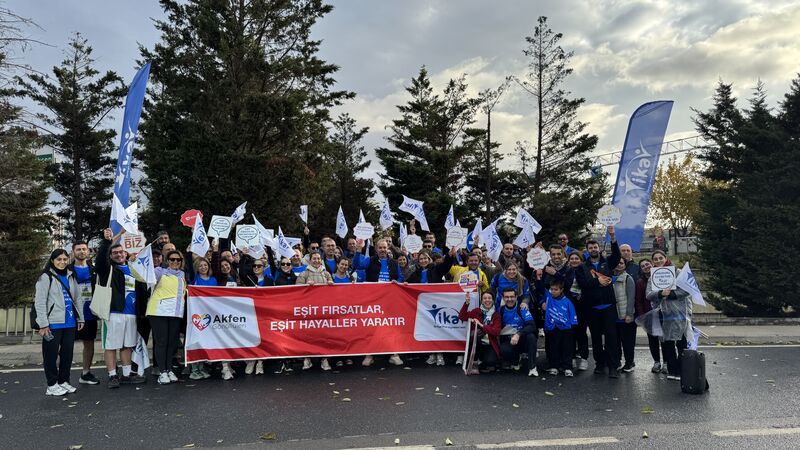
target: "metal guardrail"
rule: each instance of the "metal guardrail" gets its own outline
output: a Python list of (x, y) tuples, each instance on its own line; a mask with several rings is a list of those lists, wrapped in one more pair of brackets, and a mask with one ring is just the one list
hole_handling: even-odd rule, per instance
[(24, 336), (35, 332), (29, 326), (29, 309), (28, 305), (24, 305), (20, 307), (0, 309), (0, 322), (4, 327), (4, 329), (0, 329), (0, 334), (7, 336)]

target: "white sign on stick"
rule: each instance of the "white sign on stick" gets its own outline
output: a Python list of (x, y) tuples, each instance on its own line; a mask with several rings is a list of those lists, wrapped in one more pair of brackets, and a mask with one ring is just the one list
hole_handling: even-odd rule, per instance
[(550, 259), (549, 254), (547, 251), (540, 247), (534, 247), (527, 255), (527, 262), (532, 268), (537, 270), (542, 269), (546, 266)]
[(227, 239), (230, 233), (233, 222), (230, 216), (224, 216), (214, 215), (211, 220), (208, 231), (207, 236), (213, 238), (218, 238)]
[(366, 222), (356, 224), (353, 230), (354, 235), (359, 239), (371, 239), (374, 234), (374, 226)]
[(676, 273), (675, 266), (664, 266), (660, 267), (654, 267), (651, 269), (650, 282), (654, 290), (675, 289), (676, 285)]
[(605, 205), (598, 210), (597, 218), (599, 222), (603, 225), (608, 226), (612, 226), (618, 224), (621, 220), (621, 210), (617, 206), (611, 205)]
[(404, 246), (408, 252), (413, 253), (418, 253), (423, 247), (423, 242), (421, 238), (416, 235), (408, 235), (405, 240)]
[(452, 248), (461, 249), (466, 248), (466, 241), (468, 233), (468, 229), (456, 226), (453, 226), (447, 230), (446, 244), (448, 248)]
[(141, 234), (132, 234), (126, 231), (121, 238), (121, 244), (124, 250), (129, 253), (138, 253), (142, 251), (146, 245), (146, 238)]
[(248, 248), (260, 244), (260, 236), (259, 231), (255, 225), (238, 225), (236, 228), (236, 246), (241, 249)]

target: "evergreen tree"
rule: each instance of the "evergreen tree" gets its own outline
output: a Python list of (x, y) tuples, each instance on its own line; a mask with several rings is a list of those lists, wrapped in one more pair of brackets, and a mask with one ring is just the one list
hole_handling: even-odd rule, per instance
[(595, 221), (596, 213), (608, 191), (605, 174), (592, 176), (589, 154), (597, 145), (597, 136), (585, 133), (587, 124), (577, 120), (577, 113), (585, 98), (570, 98), (571, 93), (563, 89), (563, 85), (573, 70), (568, 66), (573, 52), (567, 52), (559, 45), (562, 35), (549, 28), (546, 17), (540, 16), (532, 35), (525, 38), (529, 46), (522, 52), (529, 59), (527, 75), (518, 82), (536, 101), (536, 134), (534, 143), (520, 142), (517, 148), (522, 164), (520, 202), (544, 226), (539, 238), (545, 241), (552, 239), (557, 233), (565, 232), (575, 240), (586, 232), (587, 226)]
[(393, 120), (392, 135), (387, 139), (393, 148), (377, 148), (376, 152), (386, 172), (379, 186), (384, 196), (388, 198), (393, 206), (402, 203), (402, 195), (423, 201), (427, 220), (433, 232), (441, 232), (451, 204), (456, 205), (456, 217), (465, 217), (466, 209), (457, 202), (458, 196), (462, 191), (465, 179), (460, 170), (467, 156), (479, 143), (468, 135), (466, 130), (473, 122), (480, 100), (467, 97), (465, 76), (450, 80), (441, 95), (435, 94), (426, 69), (422, 67), (418, 75), (406, 89), (412, 98), (407, 104), (397, 106), (402, 118)]
[(19, 94), (16, 88), (9, 83), (12, 70), (21, 67), (10, 61), (10, 54), (27, 42), (19, 27), (31, 22), (4, 8), (0, 8), (0, 261), (6, 262), (0, 274), (0, 308), (15, 306), (31, 299), (36, 281), (41, 272), (49, 245), (47, 229), (51, 222), (44, 209), (47, 199), (47, 182), (44, 163), (35, 156), (35, 133), (21, 126), (20, 116), (23, 110), (11, 103), (11, 98)]
[(373, 224), (377, 224), (378, 210), (372, 199), (375, 193), (375, 184), (373, 180), (362, 176), (363, 172), (371, 165), (371, 161), (367, 159), (367, 153), (361, 142), (368, 131), (368, 127), (358, 128), (355, 120), (347, 114), (341, 114), (333, 123), (330, 139), (332, 147), (327, 156), (327, 163), (331, 168), (333, 176), (333, 184), (327, 198), (317, 222), (324, 225), (320, 228), (326, 231), (333, 232), (335, 227), (335, 218), (340, 204), (350, 226), (354, 225), (358, 217), (359, 210), (363, 210), (366, 220)]
[(60, 198), (52, 202), (58, 217), (63, 220), (65, 234), (74, 241), (87, 240), (98, 235), (99, 231), (107, 226), (110, 213), (110, 199), (115, 159), (111, 156), (115, 148), (114, 139), (116, 132), (102, 126), (109, 112), (121, 105), (126, 92), (121, 79), (116, 73), (109, 71), (102, 75), (93, 67), (92, 49), (80, 33), (76, 33), (69, 42), (66, 57), (59, 66), (52, 69), (54, 78), (41, 74), (29, 74), (28, 81), (18, 78), (27, 96), (49, 112), (35, 114), (41, 123), (41, 143), (54, 149), (57, 156), (48, 168), (53, 180), (53, 189)]
[[(252, 1), (193, 0), (185, 2), (162, 0), (161, 4), (168, 19), (155, 22), (162, 39), (151, 49), (141, 49), (143, 59), (152, 61), (149, 96), (143, 115), (141, 158), (145, 164), (144, 191), (149, 200), (150, 213), (145, 220), (150, 229), (157, 227), (188, 234), (180, 224), (179, 217), (185, 209), (196, 208), (207, 214), (227, 214), (242, 201), (248, 201), (248, 210), (256, 214), (266, 226), (281, 225), (287, 233), (300, 231), (301, 223), (296, 213), (300, 204), (308, 204), (310, 212), (320, 210), (330, 189), (332, 171), (325, 162), (325, 151), (329, 149), (326, 124), (330, 121), (329, 108), (352, 96), (349, 92), (331, 90), (335, 81), (331, 76), (339, 69), (317, 57), (320, 42), (310, 38), (312, 25), (333, 8), (319, 0)], [(328, 219), (333, 227), (335, 216)]]

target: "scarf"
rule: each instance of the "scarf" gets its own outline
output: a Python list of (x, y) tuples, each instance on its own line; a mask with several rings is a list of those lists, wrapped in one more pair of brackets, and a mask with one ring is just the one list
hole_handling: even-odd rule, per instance
[(495, 312), (495, 309), (493, 304), (489, 309), (486, 309), (481, 303), (480, 308), (480, 309), (483, 314), (483, 324), (486, 325), (490, 323), (492, 317)]

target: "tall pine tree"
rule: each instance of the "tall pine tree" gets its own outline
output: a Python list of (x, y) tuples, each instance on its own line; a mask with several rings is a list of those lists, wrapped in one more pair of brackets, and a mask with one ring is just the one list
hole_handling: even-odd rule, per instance
[(87, 240), (97, 236), (108, 223), (113, 170), (115, 161), (112, 157), (116, 132), (103, 126), (110, 111), (121, 106), (125, 93), (121, 78), (111, 70), (102, 75), (93, 67), (92, 50), (85, 38), (77, 32), (69, 42), (66, 57), (59, 66), (53, 68), (53, 78), (42, 74), (29, 74), (27, 80), (19, 79), (26, 95), (40, 105), (45, 112), (36, 114), (40, 123), (41, 143), (54, 149), (57, 156), (48, 169), (53, 179), (53, 189), (59, 197), (51, 203), (56, 209), (56, 214), (64, 223), (65, 235), (74, 241)]
[[(155, 22), (162, 39), (151, 49), (141, 48), (143, 59), (152, 61), (149, 100), (145, 106), (140, 155), (145, 164), (144, 190), (151, 208), (145, 220), (150, 228), (163, 227), (173, 232), (181, 228), (179, 217), (184, 210), (195, 207), (207, 214), (227, 214), (242, 201), (268, 226), (282, 225), (286, 232), (299, 231), (298, 205), (307, 203), (311, 211), (322, 209), (331, 185), (331, 169), (325, 162), (324, 152), (329, 149), (326, 124), (330, 121), (329, 108), (352, 96), (349, 92), (332, 90), (337, 67), (317, 57), (320, 42), (310, 38), (312, 26), (333, 8), (319, 0), (252, 1), (191, 0), (186, 2), (160, 0), (167, 19)], [(335, 216), (328, 219), (333, 225)]]
[(456, 217), (463, 217), (467, 210), (458, 202), (465, 180), (460, 169), (465, 159), (479, 141), (467, 135), (466, 130), (473, 123), (480, 99), (468, 97), (465, 76), (450, 80), (441, 95), (434, 93), (426, 68), (422, 67), (418, 75), (406, 89), (411, 98), (407, 104), (398, 106), (401, 118), (393, 120), (392, 133), (388, 140), (392, 147), (377, 148), (376, 152), (386, 172), (378, 187), (395, 208), (402, 202), (402, 195), (423, 201), (427, 220), (433, 232), (438, 233), (443, 232), (444, 221), (451, 205), (456, 204)]
[(527, 46), (523, 53), (529, 59), (527, 76), (517, 82), (533, 97), (536, 104), (536, 134), (534, 143), (522, 142), (517, 145), (522, 163), (520, 201), (544, 227), (539, 236), (545, 241), (550, 240), (558, 233), (563, 232), (572, 236), (574, 240), (585, 233), (588, 226), (595, 221), (596, 213), (608, 191), (605, 174), (592, 176), (589, 154), (597, 145), (597, 136), (585, 132), (587, 124), (577, 120), (577, 112), (586, 99), (570, 97), (571, 93), (563, 88), (565, 81), (572, 73), (569, 63), (573, 53), (565, 51), (559, 44), (563, 34), (554, 32), (547, 23), (547, 17), (540, 16), (532, 36), (526, 37)]

